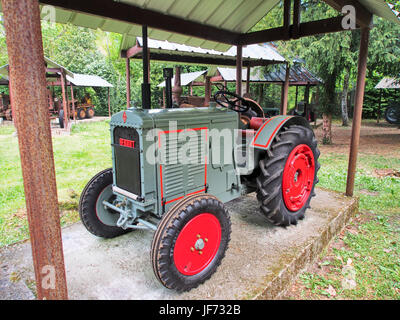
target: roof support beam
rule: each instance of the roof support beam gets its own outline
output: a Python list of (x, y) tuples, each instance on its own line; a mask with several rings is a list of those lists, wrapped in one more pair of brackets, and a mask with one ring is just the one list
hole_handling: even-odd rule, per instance
[(137, 55), (137, 54), (142, 53), (143, 49), (140, 47), (138, 43), (136, 43), (136, 45), (127, 50), (122, 50), (121, 53), (121, 58), (132, 58)]
[[(206, 65), (229, 66), (236, 66), (236, 61), (234, 57), (230, 59), (221, 57), (221, 58), (208, 57), (186, 56), (173, 55), (166, 53), (162, 53), (158, 52), (150, 51), (150, 60), (156, 61), (175, 62), (184, 64), (187, 63), (192, 63), (198, 65)], [(243, 66), (245, 67), (249, 66), (253, 67), (258, 66), (265, 66), (273, 64), (281, 64), (284, 62), (278, 61), (255, 60), (251, 61), (247, 60), (243, 60)], [(131, 57), (134, 59), (142, 59), (142, 55), (140, 54)]]
[[(302, 37), (311, 36), (321, 34), (337, 32), (341, 31), (345, 31), (342, 26), (342, 21), (343, 17), (339, 17), (331, 18), (315, 21), (300, 23), (297, 27), (299, 30), (297, 35), (292, 33), (287, 34), (284, 27), (275, 28), (243, 34), (238, 38), (238, 43), (245, 45), (274, 41), (296, 39)], [(295, 30), (297, 28), (293, 25), (291, 25), (291, 30)]]
[(223, 30), (219, 28), (183, 19), (140, 7), (111, 0), (40, 0), (40, 3), (51, 5), (72, 11), (90, 14), (125, 22), (141, 25), (145, 25), (149, 27), (185, 35), (201, 38), (206, 40), (235, 45), (237, 37), (241, 34), (227, 30)]

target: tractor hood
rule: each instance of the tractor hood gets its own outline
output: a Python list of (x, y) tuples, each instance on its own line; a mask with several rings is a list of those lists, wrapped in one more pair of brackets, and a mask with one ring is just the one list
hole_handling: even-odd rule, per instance
[(193, 124), (197, 123), (201, 123), (227, 121), (237, 121), (237, 113), (224, 108), (185, 108), (163, 109), (145, 109), (131, 108), (120, 112), (112, 116), (110, 124), (112, 126), (132, 127), (138, 129), (147, 129), (164, 127), (168, 127), (170, 121), (175, 121), (179, 124), (189, 123)]

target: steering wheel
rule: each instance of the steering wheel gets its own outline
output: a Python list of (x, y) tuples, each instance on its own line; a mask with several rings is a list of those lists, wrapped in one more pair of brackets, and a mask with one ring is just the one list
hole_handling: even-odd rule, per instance
[(219, 83), (215, 83), (215, 85), (219, 91), (227, 91), (227, 89), (223, 84)]
[(249, 106), (244, 98), (234, 93), (224, 90), (218, 90), (214, 96), (214, 99), (217, 104), (225, 108), (227, 108), (237, 112), (241, 113), (245, 112), (249, 110)]

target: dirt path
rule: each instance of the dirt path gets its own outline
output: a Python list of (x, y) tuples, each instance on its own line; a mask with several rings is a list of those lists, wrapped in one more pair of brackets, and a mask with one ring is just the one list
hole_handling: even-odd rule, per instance
[[(362, 122), (359, 151), (360, 153), (369, 154), (389, 156), (393, 157), (400, 156), (400, 130), (398, 127), (384, 123), (377, 124), (374, 121), (366, 120)], [(335, 123), (332, 128), (333, 134), (333, 145), (322, 145), (322, 130), (321, 126), (315, 130), (316, 135), (320, 143), (319, 147), (322, 153), (327, 153), (345, 154), (348, 155), (350, 146), (351, 134), (351, 126), (347, 127), (343, 127), (339, 124)]]

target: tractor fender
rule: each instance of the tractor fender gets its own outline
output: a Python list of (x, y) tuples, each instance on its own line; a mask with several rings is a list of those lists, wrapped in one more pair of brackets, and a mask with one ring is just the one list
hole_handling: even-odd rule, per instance
[(272, 117), (265, 121), (262, 125), (256, 132), (250, 144), (253, 148), (263, 150), (268, 150), (270, 147), (274, 139), (283, 127), (293, 125), (300, 125), (312, 129), (308, 121), (304, 118), (299, 116), (294, 116), (280, 115), (278, 116)]

